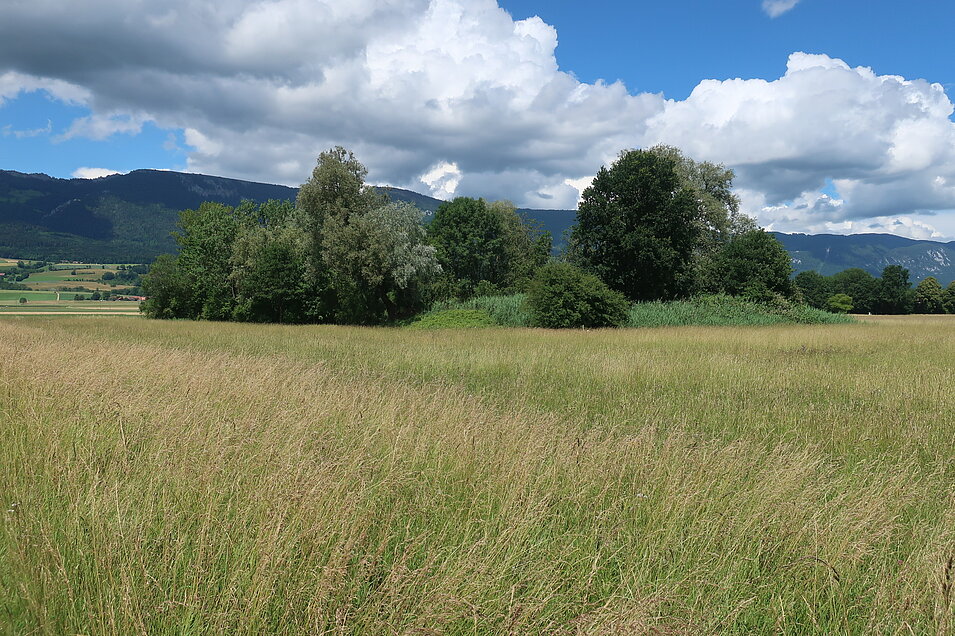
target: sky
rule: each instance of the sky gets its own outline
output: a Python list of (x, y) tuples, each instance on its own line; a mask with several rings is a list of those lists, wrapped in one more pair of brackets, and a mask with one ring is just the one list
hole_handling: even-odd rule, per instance
[(369, 180), (440, 197), (481, 196), (533, 208), (573, 208), (599, 167), (609, 165), (622, 150), (668, 143), (691, 157), (732, 167), (743, 210), (773, 231), (818, 233), (886, 232), (914, 238), (955, 239), (955, 38), (955, 2), (937, 0), (903, 3), (874, 0), (590, 0), (221, 0), (215, 3), (198, 0), (83, 0), (82, 9), (64, 11), (64, 0), (5, 0), (0, 30), (0, 168), (84, 179), (142, 168), (169, 169), (291, 185), (307, 180), (319, 152), (338, 144), (352, 150), (369, 169)]

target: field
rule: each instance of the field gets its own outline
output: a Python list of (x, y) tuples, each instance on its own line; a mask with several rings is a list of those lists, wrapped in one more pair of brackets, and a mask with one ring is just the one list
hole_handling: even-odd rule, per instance
[[(51, 265), (53, 270), (44, 269), (33, 271), (22, 283), (32, 291), (49, 292), (65, 289), (82, 288), (79, 292), (62, 292), (61, 298), (72, 299), (75, 293), (89, 294), (95, 291), (107, 291), (121, 294), (130, 289), (130, 285), (115, 281), (105, 282), (100, 279), (105, 272), (117, 273), (121, 264), (56, 263)], [(18, 261), (13, 259), (0, 258), (0, 272), (8, 272), (16, 268)]]
[(955, 321), (950, 317), (879, 318), (848, 325), (680, 328), (561, 332), (517, 329), (419, 330), (268, 326), (35, 316), (0, 319), (0, 621), (11, 634), (260, 634), (264, 633), (457, 634), (543, 633), (670, 634), (955, 634)]
[[(132, 301), (75, 301), (75, 293), (64, 292), (58, 293), (21, 290), (0, 290), (0, 316), (9, 315), (32, 314), (67, 314), (112, 315), (139, 315), (139, 303)], [(27, 298), (27, 303), (20, 303), (19, 298)]]

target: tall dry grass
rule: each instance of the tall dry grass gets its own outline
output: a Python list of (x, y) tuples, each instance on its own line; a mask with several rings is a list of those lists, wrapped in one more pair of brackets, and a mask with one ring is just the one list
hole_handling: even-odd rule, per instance
[(955, 542), (954, 382), (955, 322), (913, 318), (850, 326), (588, 332), (473, 330), (459, 332), (26, 318), (0, 320), (0, 608), (0, 625), (16, 634), (402, 633), (952, 633)]

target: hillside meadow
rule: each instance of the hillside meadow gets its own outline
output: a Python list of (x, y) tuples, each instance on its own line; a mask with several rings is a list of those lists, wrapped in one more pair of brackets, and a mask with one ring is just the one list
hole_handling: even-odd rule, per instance
[(512, 329), (427, 330), (281, 326), (30, 316), (0, 319), (0, 626), (12, 634), (547, 634), (955, 633), (955, 378), (955, 321), (950, 317), (877, 318), (856, 324), (567, 331)]

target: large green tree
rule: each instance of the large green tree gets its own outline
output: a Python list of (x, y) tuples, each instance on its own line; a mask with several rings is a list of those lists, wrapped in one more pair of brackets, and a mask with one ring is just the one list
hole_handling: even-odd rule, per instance
[(142, 292), (148, 298), (141, 303), (141, 310), (146, 317), (162, 319), (195, 318), (192, 303), (192, 295), (189, 284), (183, 273), (178, 266), (178, 259), (172, 254), (161, 254), (150, 267), (148, 272), (142, 279)]
[(186, 317), (210, 320), (226, 320), (231, 319), (235, 301), (235, 294), (230, 282), (232, 246), (241, 229), (252, 221), (247, 207), (238, 213), (235, 208), (221, 204), (205, 202), (198, 209), (181, 211), (179, 223), (181, 230), (175, 235), (180, 248), (177, 265), (189, 289), (188, 295), (180, 304)]
[(451, 293), (463, 297), (471, 296), (480, 284), (504, 291), (523, 287), (537, 269), (548, 261), (550, 248), (550, 237), (525, 224), (512, 205), (506, 202), (489, 203), (482, 199), (460, 197), (440, 205), (428, 227), (429, 242), (436, 248), (438, 258), (444, 270)]
[(809, 270), (798, 273), (795, 277), (793, 282), (796, 288), (802, 296), (805, 303), (812, 307), (819, 309), (828, 309), (830, 297), (834, 294), (831, 279), (813, 270)]
[[(274, 284), (286, 284), (285, 276), (272, 272), (267, 276), (261, 259), (251, 259), (249, 245), (253, 236), (263, 239), (266, 234), (289, 223), (293, 209), (287, 202), (271, 201), (260, 205), (247, 201), (235, 207), (214, 203), (204, 203), (197, 208), (182, 211), (179, 216), (179, 230), (175, 235), (180, 248), (178, 256), (164, 255), (152, 265), (143, 280), (143, 290), (148, 299), (142, 307), (148, 316), (160, 318), (179, 318), (228, 320), (236, 318), (237, 303), (254, 288), (257, 294), (270, 294), (262, 282), (266, 277)], [(263, 240), (258, 240), (258, 252), (264, 254)], [(254, 278), (261, 279), (255, 285), (248, 283)]]
[(701, 250), (715, 249), (734, 237), (759, 228), (754, 220), (739, 211), (740, 200), (732, 188), (734, 172), (722, 165), (704, 161), (696, 161), (686, 156), (677, 148), (664, 145), (651, 147), (648, 152), (673, 160), (680, 179), (690, 187), (694, 189), (698, 212), (696, 221), (700, 228), (702, 237)]
[(681, 175), (677, 160), (665, 153), (648, 150), (632, 150), (623, 153), (609, 168), (602, 167), (589, 187), (584, 191), (578, 208), (577, 223), (571, 236), (573, 259), (631, 300), (672, 299), (690, 294), (694, 287), (695, 260), (705, 239), (703, 211), (698, 190)]
[(914, 309), (915, 313), (932, 314), (946, 313), (945, 304), (945, 291), (935, 277), (929, 276), (921, 281), (917, 286), (914, 293)]
[(332, 287), (323, 252), (326, 231), (336, 232), (347, 226), (352, 215), (361, 215), (387, 204), (387, 196), (366, 185), (367, 170), (352, 152), (338, 146), (320, 154), (309, 179), (300, 186), (296, 202), (298, 221), (306, 236), (307, 270), (307, 283), (313, 299), (309, 312), (315, 321), (329, 320), (338, 311), (336, 295)]
[(245, 322), (301, 323), (309, 320), (310, 292), (306, 285), (306, 247), (303, 234), (295, 227), (287, 224), (278, 223), (273, 225), (254, 225), (238, 236), (233, 246), (231, 259), (232, 267), (230, 278), (236, 297), (233, 318)]
[(849, 268), (830, 277), (832, 287), (831, 294), (844, 294), (851, 297), (854, 311), (861, 313), (868, 313), (876, 310), (876, 304), (880, 281), (861, 268)]
[(955, 314), (955, 280), (953, 280), (947, 287), (945, 291), (944, 302), (944, 306), (947, 313)]
[(876, 289), (875, 300), (873, 311), (884, 314), (907, 314), (912, 312), (914, 301), (914, 292), (911, 288), (911, 283), (909, 279), (909, 270), (899, 265), (889, 265), (884, 268)]
[(790, 277), (792, 272), (791, 258), (780, 242), (772, 235), (761, 229), (754, 229), (732, 238), (723, 245), (709, 263), (706, 285), (709, 291), (750, 297), (754, 299), (762, 299), (776, 295), (791, 299), (795, 290)]
[(434, 248), (425, 242), (425, 231), (421, 223), (423, 212), (410, 204), (392, 203), (361, 214), (352, 213), (348, 223), (336, 223), (326, 227), (322, 249), (323, 258), (339, 296), (340, 310), (339, 316), (343, 321), (367, 324), (377, 324), (409, 316), (422, 308), (429, 284), (441, 271)]

